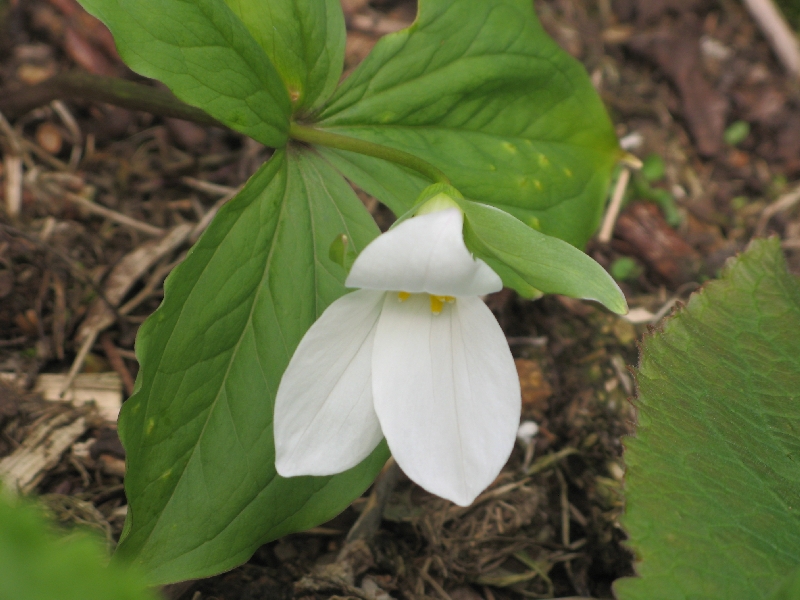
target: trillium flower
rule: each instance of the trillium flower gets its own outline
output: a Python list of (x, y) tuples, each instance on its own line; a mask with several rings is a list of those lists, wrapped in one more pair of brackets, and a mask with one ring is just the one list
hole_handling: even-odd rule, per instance
[(485, 262), (473, 258), (463, 242), (463, 212), (454, 207), (410, 218), (377, 238), (357, 256), (345, 285), (361, 289), (345, 295), (329, 306), (302, 339), (283, 376), (276, 396), (274, 424), (277, 472), (283, 476), (338, 474), (360, 463), (384, 437), (397, 463), (411, 479), (428, 491), (466, 507), (496, 478), (514, 447), (520, 414), (520, 385), (514, 362), (501, 327), (479, 296), (502, 289), (501, 279)]

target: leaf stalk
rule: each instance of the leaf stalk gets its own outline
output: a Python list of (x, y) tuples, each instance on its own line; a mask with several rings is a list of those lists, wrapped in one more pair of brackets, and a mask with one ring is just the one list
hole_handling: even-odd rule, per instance
[[(133, 110), (140, 110), (163, 116), (182, 119), (205, 125), (226, 126), (198, 108), (189, 105), (176, 98), (171, 92), (123, 79), (100, 76), (76, 70), (55, 76), (38, 84), (12, 92), (4, 90), (0, 95), (0, 112), (11, 118), (18, 117), (35, 108), (56, 99), (85, 99), (107, 103)], [(293, 140), (320, 145), (370, 156), (398, 164), (418, 173), (435, 183), (451, 184), (443, 172), (428, 162), (412, 154), (396, 149), (317, 128), (291, 122), (289, 134)]]
[(188, 105), (177, 98), (169, 91), (123, 79), (96, 75), (78, 70), (75, 70), (56, 75), (40, 83), (16, 91), (0, 90), (0, 110), (9, 120), (18, 117), (39, 106), (47, 104), (53, 100), (89, 100), (99, 102), (104, 102), (132, 110), (146, 111), (157, 115), (182, 119), (205, 125), (226, 127), (201, 109)]
[(412, 154), (396, 149), (317, 128), (302, 125), (291, 121), (289, 131), (290, 138), (307, 143), (321, 145), (336, 149), (348, 151), (370, 156), (398, 164), (419, 173), (434, 183), (444, 183), (449, 185), (450, 181), (442, 171), (426, 161)]

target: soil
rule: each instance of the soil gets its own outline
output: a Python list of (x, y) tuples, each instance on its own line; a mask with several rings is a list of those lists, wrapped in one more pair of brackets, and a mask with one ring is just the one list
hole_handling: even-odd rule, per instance
[[(487, 299), (512, 344), (523, 387), (523, 418), (540, 426), (529, 445), (521, 442), (496, 482), (467, 510), (430, 496), (396, 473), (382, 475), (388, 499), (378, 526), (356, 544), (344, 539), (369, 504), (366, 495), (328, 524), (266, 544), (245, 565), (210, 579), (169, 586), (162, 593), (175, 600), (294, 598), (430, 598), (458, 600), (585, 597), (610, 598), (613, 580), (633, 574), (633, 558), (618, 520), (623, 508), (623, 438), (635, 431), (633, 366), (637, 359), (637, 339), (757, 236), (778, 235), (793, 271), (800, 272), (800, 210), (791, 195), (800, 174), (800, 88), (781, 68), (750, 15), (734, 0), (538, 0), (535, 6), (545, 28), (565, 50), (583, 62), (608, 108), (625, 148), (645, 161), (645, 169), (634, 174), (610, 243), (592, 241), (587, 251), (621, 280), (635, 324), (591, 304), (560, 297), (526, 301), (505, 290)], [(124, 456), (113, 422), (93, 412), (41, 399), (42, 374), (68, 373), (82, 347), (87, 350), (82, 374), (111, 373), (126, 398), (138, 370), (132, 347), (138, 327), (161, 302), (163, 278), (184, 256), (199, 225), (270, 156), (267, 148), (230, 131), (85, 100), (64, 100), (12, 115), (0, 131), (3, 151), (0, 230), (0, 459), (26, 443), (42, 425), (73, 411), (86, 415), (84, 430), (28, 484), (64, 526), (82, 524), (98, 529), (112, 549), (125, 517)], [(137, 79), (120, 61), (107, 31), (72, 0), (0, 0), (0, 97), (70, 69)], [(409, 0), (343, 0), (348, 26), (346, 67), (349, 72), (368, 52), (380, 36), (410, 24), (416, 8)], [(15, 156), (22, 156), (21, 210), (16, 217), (8, 213)], [(362, 194), (381, 225), (388, 225), (387, 211)], [(183, 225), (185, 234), (166, 244), (160, 236)], [(106, 311), (103, 295), (118, 309)], [(344, 563), (345, 577), (332, 576)]]

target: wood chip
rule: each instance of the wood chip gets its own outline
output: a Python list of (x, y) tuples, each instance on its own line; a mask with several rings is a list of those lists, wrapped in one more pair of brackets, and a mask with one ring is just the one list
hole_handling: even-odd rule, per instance
[(110, 422), (116, 422), (122, 403), (122, 382), (119, 375), (115, 372), (78, 374), (68, 386), (64, 395), (60, 395), (68, 379), (68, 374), (42, 374), (37, 377), (34, 390), (50, 401), (68, 402), (77, 407), (92, 404), (96, 405), (99, 414), (106, 420)]
[(29, 433), (22, 445), (11, 454), (0, 460), (0, 478), (5, 486), (22, 494), (29, 494), (49, 471), (57, 465), (62, 455), (87, 429), (86, 417), (72, 413), (60, 413), (41, 423)]

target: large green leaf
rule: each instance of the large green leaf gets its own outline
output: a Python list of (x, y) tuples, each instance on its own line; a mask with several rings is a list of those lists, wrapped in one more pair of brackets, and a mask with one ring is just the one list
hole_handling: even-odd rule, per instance
[(389, 455), (383, 443), (363, 464), (335, 477), (280, 478), (275, 472), (272, 424), (274, 398), (283, 371), (306, 330), (330, 303), (343, 294), (346, 271), (329, 258), (330, 244), (343, 233), (359, 252), (379, 231), (345, 180), (318, 156), (290, 146), (288, 154), (281, 150), (250, 180), (244, 190), (222, 210), (182, 264), (167, 279), (163, 304), (143, 325), (136, 345), (141, 366), (135, 394), (124, 404), (119, 429), (128, 457), (126, 490), (130, 503), (129, 521), (117, 557), (142, 566), (154, 584), (208, 576), (244, 562), (260, 544), (284, 534), (316, 525), (341, 511), (370, 484)]
[(420, 193), (432, 183), (420, 175), (398, 165), (360, 154), (318, 146), (317, 151), (342, 173), (367, 193), (379, 199), (398, 216), (408, 211), (414, 204)]
[(65, 537), (54, 535), (36, 508), (17, 502), (13, 504), (0, 494), (0, 599), (12, 600), (156, 600), (156, 596), (146, 589), (145, 580), (139, 575), (115, 565), (106, 567), (107, 558), (99, 541), (84, 533), (73, 533)]
[(145, 76), (158, 79), (167, 85), (178, 98), (205, 111), (223, 123), (269, 146), (281, 147), (286, 143), (291, 106), (288, 94), (275, 68), (242, 23), (222, 0), (80, 0), (86, 10), (104, 22), (112, 32), (120, 54), (131, 69)]
[(483, 260), (499, 274), (507, 287), (512, 287), (525, 297), (531, 297), (539, 292), (559, 294), (598, 301), (614, 312), (622, 314), (628, 311), (624, 296), (613, 278), (593, 259), (564, 241), (537, 231), (505, 212), (493, 207), (459, 199), (458, 203), (465, 215), (464, 239), (466, 244), (473, 254)]
[(779, 587), (769, 596), (769, 600), (800, 600), (800, 567), (786, 577)]
[(636, 567), (639, 577), (620, 580), (615, 584), (619, 600), (701, 599), (744, 600), (767, 598), (800, 564), (800, 334), (800, 281), (787, 272), (778, 239), (754, 241), (748, 251), (727, 267), (719, 280), (711, 283), (690, 299), (687, 307), (666, 321), (663, 330), (646, 337), (637, 376), (639, 421), (636, 436), (627, 440), (626, 513), (622, 521), (639, 560)]
[[(545, 232), (555, 234), (576, 245), (582, 245), (597, 226), (612, 168), (620, 154), (612, 125), (582, 66), (557, 46), (542, 29), (528, 0), (485, 0), (481, 2), (453, 2), (449, 0), (420, 0), (418, 18), (410, 28), (382, 38), (367, 58), (341, 86), (319, 116), (318, 126), (330, 131), (401, 149), (424, 158), (442, 170), (465, 196), (497, 206)], [(371, 192), (363, 176), (368, 170), (377, 181), (406, 176), (398, 167), (376, 159), (360, 159), (360, 168), (352, 168), (347, 152), (336, 151), (345, 158), (337, 167), (349, 178)]]
[(342, 73), (346, 33), (343, 13), (339, 0), (246, 0), (225, 0), (229, 7), (237, 14), (277, 68), (288, 90), (296, 111), (312, 107), (326, 100), (332, 93)]

